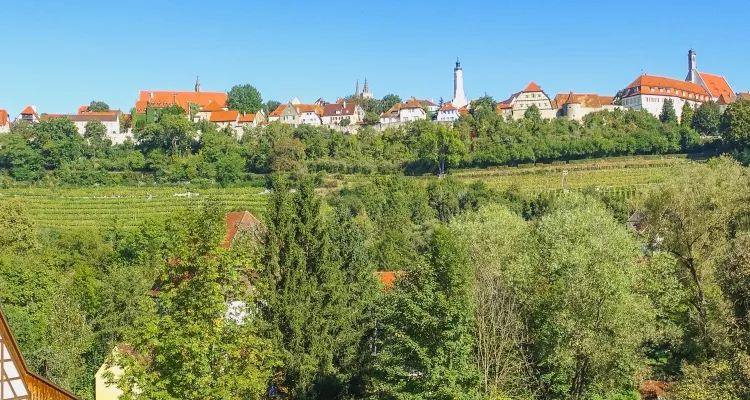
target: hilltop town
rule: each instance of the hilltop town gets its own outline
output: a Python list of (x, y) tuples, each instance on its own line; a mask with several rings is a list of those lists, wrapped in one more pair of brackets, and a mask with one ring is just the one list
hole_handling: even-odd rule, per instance
[[(200, 80), (196, 79), (194, 91), (162, 90), (142, 90), (130, 111), (92, 109), (84, 104), (75, 113), (59, 114), (38, 110), (32, 105), (27, 106), (12, 118), (7, 110), (0, 110), (0, 133), (9, 131), (12, 121), (25, 121), (33, 124), (43, 120), (69, 118), (82, 134), (88, 121), (100, 121), (105, 127), (108, 136), (114, 145), (135, 139), (133, 129), (139, 129), (136, 122), (152, 120), (157, 110), (178, 106), (192, 122), (208, 121), (222, 128), (229, 128), (239, 136), (245, 128), (263, 126), (276, 121), (296, 127), (301, 125), (322, 126), (354, 133), (359, 126), (370, 125), (381, 129), (419, 120), (430, 120), (442, 123), (453, 123), (476, 107), (475, 101), (469, 101), (465, 95), (463, 69), (457, 60), (453, 71), (454, 83), (453, 97), (448, 101), (411, 97), (402, 102), (399, 96), (389, 95), (381, 101), (376, 99), (366, 78), (362, 91), (358, 80), (354, 93), (329, 102), (321, 97), (311, 103), (305, 103), (296, 96), (285, 103), (269, 102), (249, 110), (233, 109), (228, 102), (228, 93), (202, 91)], [(679, 121), (685, 104), (694, 109), (704, 103), (715, 102), (722, 110), (739, 98), (750, 99), (750, 93), (735, 92), (723, 76), (699, 71), (697, 65), (697, 54), (692, 48), (688, 53), (687, 73), (684, 79), (645, 74), (638, 75), (633, 81), (615, 94), (580, 93), (572, 91), (551, 96), (538, 84), (532, 81), (521, 90), (496, 103), (496, 113), (504, 118), (521, 119), (529, 108), (535, 108), (544, 119), (564, 118), (581, 122), (590, 113), (620, 109), (645, 110), (657, 117), (663, 112), (664, 103), (670, 101)]]

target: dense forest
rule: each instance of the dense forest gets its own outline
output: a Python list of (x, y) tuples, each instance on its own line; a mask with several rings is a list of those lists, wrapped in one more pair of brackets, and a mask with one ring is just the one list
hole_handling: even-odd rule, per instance
[[(112, 227), (103, 231), (50, 232), (36, 229), (21, 203), (0, 201), (0, 299), (31, 368), (87, 399), (93, 399), (93, 374), (105, 360), (127, 368), (119, 382), (127, 398), (172, 399), (261, 399), (272, 393), (287, 399), (638, 399), (637, 390), (645, 380), (667, 381), (671, 399), (750, 399), (750, 326), (748, 319), (750, 264), (750, 176), (747, 169), (728, 157), (720, 157), (696, 168), (676, 167), (672, 181), (652, 188), (631, 203), (595, 191), (526, 197), (512, 189), (498, 193), (480, 182), (467, 185), (449, 177), (428, 183), (402, 176), (381, 177), (334, 192), (317, 191), (309, 174), (273, 174), (267, 184), (271, 192), (262, 225), (237, 238), (229, 249), (222, 246), (226, 228), (222, 211), (212, 204), (162, 220), (149, 220), (133, 231)], [(638, 210), (639, 222), (635, 230), (625, 226), (630, 209)], [(384, 286), (376, 273), (390, 271), (396, 280)], [(111, 358), (112, 349), (121, 344), (131, 349)], [(226, 316), (230, 304), (236, 317)]]
[(256, 183), (263, 186), (263, 174), (274, 172), (315, 172), (372, 174), (383, 173), (404, 173), (409, 174), (444, 173), (450, 168), (558, 162), (584, 158), (648, 154), (733, 152), (742, 160), (749, 158), (746, 154), (750, 110), (749, 101), (740, 100), (730, 105), (723, 114), (716, 103), (705, 103), (695, 110), (688, 107), (682, 111), (685, 117), (678, 124), (675, 112), (666, 107), (659, 119), (644, 111), (605, 111), (587, 115), (582, 123), (561, 118), (546, 121), (533, 106), (522, 120), (507, 120), (497, 115), (494, 101), (487, 96), (474, 102), (472, 114), (463, 116), (452, 127), (429, 121), (419, 121), (380, 132), (371, 126), (364, 125), (353, 135), (326, 128), (307, 125), (296, 127), (276, 122), (256, 128), (246, 129), (239, 139), (231, 130), (221, 130), (211, 123), (194, 124), (185, 117), (185, 111), (176, 106), (150, 114), (153, 121), (135, 124), (134, 133), (137, 143), (111, 144), (101, 123), (92, 120), (80, 134), (72, 122), (64, 118), (44, 121), (33, 126), (20, 122), (13, 124), (10, 133), (0, 136), (0, 183), (12, 184), (20, 181), (75, 185), (152, 183), (237, 184)]

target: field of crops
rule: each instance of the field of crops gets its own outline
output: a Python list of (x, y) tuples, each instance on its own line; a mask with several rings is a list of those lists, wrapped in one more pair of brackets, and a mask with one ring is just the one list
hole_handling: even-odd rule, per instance
[[(133, 228), (146, 218), (166, 216), (177, 211), (200, 206), (208, 201), (220, 204), (226, 211), (247, 210), (262, 217), (268, 196), (264, 189), (256, 187), (232, 188), (193, 188), (176, 186), (152, 187), (121, 187), (56, 188), (14, 188), (0, 189), (0, 201), (7, 199), (18, 199), (26, 205), (38, 227), (59, 230), (68, 230), (82, 227), (103, 228), (114, 226)], [(515, 186), (523, 193), (562, 192), (563, 188), (573, 190), (589, 188), (618, 193), (631, 197), (653, 185), (664, 181), (672, 174), (676, 165), (694, 169), (697, 164), (683, 157), (660, 158), (642, 157), (635, 158), (606, 159), (562, 164), (553, 164), (454, 171), (452, 175), (465, 182), (480, 180), (486, 182), (489, 187), (502, 190)], [(346, 176), (335, 181), (339, 184), (365, 184), (370, 176)], [(436, 178), (431, 176), (418, 178), (426, 182)], [(332, 186), (324, 191), (335, 190)]]
[(262, 188), (253, 187), (243, 188), (233, 188), (189, 189), (178, 187), (91, 187), (70, 189), (60, 188), (22, 188), (0, 189), (0, 201), (7, 199), (18, 199), (25, 205), (39, 228), (48, 228), (58, 230), (68, 230), (78, 228), (105, 228), (109, 226), (118, 226), (126, 228), (133, 228), (146, 218), (165, 216), (187, 208), (198, 207), (207, 202), (217, 203), (227, 211), (246, 210), (261, 215), (265, 207), (267, 196)]

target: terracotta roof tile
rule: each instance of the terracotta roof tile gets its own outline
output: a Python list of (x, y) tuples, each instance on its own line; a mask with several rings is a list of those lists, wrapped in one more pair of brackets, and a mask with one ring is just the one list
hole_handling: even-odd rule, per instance
[(278, 107), (269, 114), (269, 117), (278, 117), (282, 114), (286, 107), (286, 105), (284, 104), (280, 104)]
[(734, 100), (735, 96), (731, 88), (725, 78), (721, 76), (700, 72), (699, 71), (700, 78), (704, 83), (713, 98), (718, 98), (723, 94), (727, 100), (732, 101)]
[[(629, 97), (635, 95), (645, 94), (678, 97), (690, 100), (705, 101), (709, 99), (700, 100), (700, 97), (696, 98), (696, 96), (705, 96), (710, 97), (710, 95), (703, 86), (689, 82), (671, 78), (643, 74), (634, 80), (631, 84), (627, 86), (623, 97)], [(659, 89), (664, 89), (664, 92), (660, 92)], [(669, 94), (665, 91), (669, 89)], [(628, 89), (636, 89), (634, 91)]]
[(10, 118), (8, 112), (5, 110), (0, 110), (0, 126), (5, 126), (9, 124), (10, 122)]
[(221, 246), (225, 248), (229, 248), (237, 235), (239, 231), (246, 231), (257, 226), (260, 227), (261, 225), (260, 221), (248, 211), (243, 211), (241, 212), (231, 212), (226, 215), (225, 219), (227, 227), (225, 238)]
[(203, 112), (207, 112), (224, 111), (223, 106), (223, 105), (218, 103), (211, 100), (210, 102), (199, 111)]
[(343, 103), (334, 103), (330, 104), (326, 104), (323, 109), (322, 116), (351, 116), (355, 115), (356, 109), (356, 104), (351, 103), (347, 103), (345, 107)]
[(22, 110), (20, 114), (27, 115), (37, 115), (37, 114), (33, 107), (29, 105), (30, 106), (27, 106)]
[(750, 100), (750, 93), (748, 93), (742, 92), (737, 94), (740, 99), (746, 100)]
[(84, 113), (88, 111), (88, 105), (83, 105), (78, 108), (77, 113), (80, 114)]
[(239, 116), (239, 121), (240, 123), (249, 122), (253, 122), (256, 118), (256, 114), (245, 114)]
[(228, 111), (216, 111), (211, 113), (210, 118), (210, 122), (237, 122), (239, 115), (239, 111), (235, 110), (230, 110)]
[(572, 92), (567, 93), (558, 93), (554, 98), (553, 102), (559, 110), (561, 108), (566, 104), (581, 104), (582, 107), (587, 108), (599, 108), (606, 105), (612, 104), (614, 97), (610, 96), (602, 96), (595, 94), (576, 94)]
[(541, 87), (532, 81), (529, 84), (523, 91), (524, 92), (540, 92), (542, 91)]
[(440, 108), (439, 111), (449, 111), (456, 110), (456, 109), (452, 104), (451, 102), (446, 102), (448, 103), (444, 103)]

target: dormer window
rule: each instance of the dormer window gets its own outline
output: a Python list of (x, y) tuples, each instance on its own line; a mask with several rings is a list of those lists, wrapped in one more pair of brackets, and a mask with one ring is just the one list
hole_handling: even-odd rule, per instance
[(650, 88), (650, 89), (652, 93), (655, 92), (655, 88), (653, 87)]
[(659, 92), (662, 93), (664, 92), (664, 89), (663, 88), (659, 88)]

